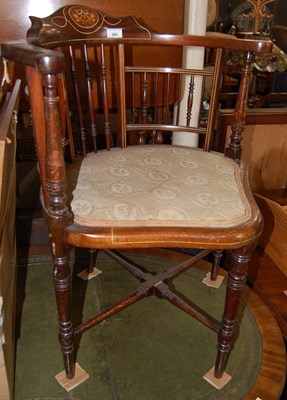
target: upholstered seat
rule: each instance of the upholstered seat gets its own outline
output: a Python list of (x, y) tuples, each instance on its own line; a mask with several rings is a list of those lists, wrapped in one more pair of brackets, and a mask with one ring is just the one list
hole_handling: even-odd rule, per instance
[(247, 223), (251, 217), (251, 208), (242, 186), (239, 166), (231, 160), (215, 152), (206, 153), (203, 150), (169, 145), (152, 145), (148, 146), (129, 146), (124, 149), (112, 148), (110, 152), (103, 151), (88, 154), (82, 161), (71, 205), (74, 216), (74, 222), (86, 226), (158, 226), (167, 227), (171, 226), (186, 227), (225, 228), (238, 226)]

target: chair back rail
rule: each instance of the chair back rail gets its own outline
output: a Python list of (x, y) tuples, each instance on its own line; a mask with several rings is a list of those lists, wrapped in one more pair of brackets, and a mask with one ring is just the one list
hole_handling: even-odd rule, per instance
[[(253, 52), (269, 52), (273, 46), (270, 42), (235, 39), (226, 35), (209, 34), (202, 36), (158, 34), (153, 32), (133, 17), (122, 18), (118, 27), (121, 33), (119, 38), (108, 35), (114, 20), (99, 12), (102, 23), (99, 27), (91, 29), (89, 25), (80, 29), (65, 8), (44, 19), (32, 17), (32, 25), (26, 40), (1, 44), (1, 53), (6, 58), (26, 65), (27, 81), (29, 88), (36, 144), (38, 149), (40, 174), (44, 183), (42, 196), (47, 197), (47, 186), (51, 190), (60, 191), (65, 187), (63, 147), (64, 130), (72, 131), (75, 139), (79, 138), (81, 145), (81, 153), (85, 156), (91, 150), (97, 153), (98, 147), (104, 147), (108, 150), (113, 146), (126, 146), (130, 143), (162, 143), (169, 140), (173, 131), (193, 132), (200, 135), (203, 148), (208, 151), (212, 150), (218, 103), (218, 96), (222, 73), (222, 60), (225, 49), (245, 52), (245, 60), (232, 128), (231, 141), (225, 153), (229, 157), (240, 159), (242, 136), (247, 105), (247, 100)], [(177, 60), (171, 59), (170, 65), (153, 65), (152, 59), (147, 59), (144, 65), (137, 65), (135, 53), (144, 46), (167, 54), (175, 47), (180, 55), (185, 47), (200, 47), (207, 48), (215, 53), (213, 69), (201, 69), (181, 68), (181, 56)], [(201, 87), (201, 103), (208, 89), (209, 109), (204, 118), (202, 108), (196, 123), (191, 126), (191, 118), (193, 111), (195, 81), (199, 77)], [(183, 106), (185, 117), (184, 121), (179, 119), (180, 110)], [(182, 102), (185, 89), (188, 93), (186, 102)], [(58, 189), (51, 189), (57, 180)], [(63, 18), (67, 23), (66, 28), (61, 22)], [(41, 116), (45, 115), (45, 123)]]

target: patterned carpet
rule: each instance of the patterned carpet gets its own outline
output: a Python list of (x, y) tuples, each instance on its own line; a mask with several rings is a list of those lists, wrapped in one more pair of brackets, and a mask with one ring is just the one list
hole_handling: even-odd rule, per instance
[[(254, 318), (246, 306), (242, 304), (240, 333), (228, 363), (227, 371), (233, 378), (220, 392), (201, 378), (214, 364), (216, 353), (216, 334), (166, 302), (153, 298), (146, 298), (85, 333), (81, 340), (77, 359), (82, 368), (86, 370), (90, 378), (68, 394), (56, 381), (55, 375), (62, 370), (62, 359), (57, 339), (57, 320), (52, 282), (51, 265), (50, 256), (37, 256), (19, 262), (18, 285), (19, 297), (17, 311), (18, 331), (15, 400), (61, 400), (65, 399), (84, 400), (159, 400), (163, 399), (178, 400), (241, 400), (252, 386), (259, 372), (261, 361), (261, 337)], [(136, 287), (138, 281), (106, 256), (99, 254), (98, 266), (104, 273), (86, 284), (74, 275), (86, 265), (83, 256), (76, 256), (70, 264), (74, 264), (73, 297), (77, 320), (89, 318), (95, 312), (105, 308), (125, 295)], [(196, 267), (191, 269), (173, 281), (174, 289), (190, 302), (207, 311), (216, 319), (220, 320), (225, 290), (224, 285), (219, 289), (210, 288), (200, 283), (206, 274)], [(149, 270), (158, 272), (172, 266), (173, 262), (167, 262), (157, 258), (134, 255), (133, 259)]]

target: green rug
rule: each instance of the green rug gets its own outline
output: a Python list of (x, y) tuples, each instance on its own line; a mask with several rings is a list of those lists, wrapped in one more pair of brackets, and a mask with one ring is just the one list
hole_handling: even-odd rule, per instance
[[(84, 400), (157, 400), (165, 399), (176, 400), (241, 400), (253, 385), (259, 372), (261, 361), (261, 338), (255, 320), (245, 305), (241, 307), (241, 324), (240, 333), (228, 363), (227, 371), (233, 378), (220, 392), (201, 378), (215, 363), (217, 338), (215, 333), (165, 301), (150, 297), (140, 301), (85, 333), (81, 340), (77, 359), (82, 368), (86, 370), (90, 378), (68, 394), (56, 381), (55, 375), (63, 369), (62, 358), (57, 339), (57, 319), (52, 280), (50, 256), (30, 257), (29, 263), (19, 261), (18, 277), (19, 287), (18, 311), (19, 337), (17, 343), (16, 378), (15, 400), (61, 400), (65, 399)], [(75, 276), (73, 280), (73, 302), (77, 310), (75, 319), (87, 319), (97, 311), (104, 309), (134, 289), (138, 281), (105, 255), (99, 254), (98, 266), (103, 272), (100, 276), (86, 283)], [(220, 319), (223, 307), (225, 289), (224, 285), (219, 289), (210, 288), (200, 283), (206, 274), (195, 268), (191, 269), (173, 281), (174, 289), (187, 299), (207, 311), (216, 319)], [(155, 258), (136, 255), (132, 257), (135, 261), (144, 265), (148, 270), (157, 272), (171, 267), (174, 263)], [(82, 257), (74, 263), (74, 275), (84, 267), (85, 262)]]

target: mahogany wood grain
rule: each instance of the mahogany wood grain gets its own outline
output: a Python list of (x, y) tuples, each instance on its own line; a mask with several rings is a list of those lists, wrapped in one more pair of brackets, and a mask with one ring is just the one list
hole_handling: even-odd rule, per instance
[[(120, 0), (110, 0), (109, 2), (102, 0), (90, 0), (86, 3), (91, 7), (102, 10), (109, 14), (122, 16), (127, 15), (138, 15), (152, 28), (161, 32), (172, 33), (183, 33), (184, 9), (184, 0), (158, 0), (155, 2), (151, 0)], [(0, 20), (2, 29), (0, 36), (2, 41), (14, 40), (24, 38), (30, 26), (29, 16), (34, 15), (41, 17), (45, 17), (55, 11), (59, 8), (71, 4), (79, 4), (78, 0), (50, 0), (44, 3), (38, 3), (30, 1), (20, 2), (17, 0), (2, 0), (1, 5), (1, 13)]]
[(26, 65), (27, 77), (27, 81), (29, 85), (33, 86), (33, 90), (30, 94), (30, 98), (31, 106), (35, 110), (34, 114), (35, 114), (33, 121), (35, 128), (44, 133), (41, 141), (40, 138), (36, 137), (35, 138), (37, 148), (37, 152), (39, 169), (40, 173), (44, 180), (42, 189), (43, 193), (44, 204), (47, 206), (48, 204), (46, 186), (45, 182), (46, 176), (46, 161), (45, 157), (46, 151), (45, 128), (45, 121), (41, 116), (43, 115), (44, 105), (43, 99), (41, 95), (42, 89), (41, 78), (34, 68)]
[[(122, 16), (129, 15), (139, 15), (152, 29), (172, 34), (177, 33), (182, 33), (184, 24), (184, 0), (156, 0), (158, 1), (146, 0), (111, 0), (107, 1), (101, 0), (90, 0), (85, 4), (95, 8), (100, 9), (112, 15), (118, 15)], [(0, 25), (1, 23), (0, 42), (23, 39), (31, 25), (29, 20), (29, 16), (38, 16), (43, 17), (51, 14), (59, 8), (71, 4), (78, 4), (79, 0), (51, 0), (43, 2), (10, 0), (1, 0)], [(158, 51), (153, 51), (150, 53), (148, 48), (140, 50), (144, 58), (156, 59), (160, 62), (165, 63), (168, 59), (168, 54), (162, 54)], [(14, 66), (10, 64), (9, 69), (11, 78), (20, 79), (25, 83), (25, 73), (20, 63)], [(23, 92), (25, 84), (23, 82), (20, 103), (20, 111), (27, 112), (29, 109)], [(143, 54), (147, 51), (146, 55)]]
[[(246, 125), (274, 125), (278, 124), (279, 125), (287, 123), (287, 114), (285, 109), (279, 108), (266, 109), (264, 108), (259, 108), (257, 109), (248, 109), (246, 116)], [(223, 152), (226, 144), (226, 140), (227, 128), (231, 125), (233, 117), (234, 111), (233, 109), (219, 109), (218, 112), (217, 142), (216, 150)]]
[[(287, 172), (286, 143), (287, 138), (286, 133), (287, 116), (286, 109), (282, 108), (259, 108), (257, 109), (248, 109), (246, 117), (246, 122), (243, 143), (243, 147), (242, 160), (248, 165), (250, 185), (253, 192), (259, 192), (267, 190), (282, 189), (286, 186)], [(220, 109), (218, 112), (218, 123), (216, 136), (217, 144), (214, 149), (222, 152), (229, 141), (233, 112), (233, 109)]]

